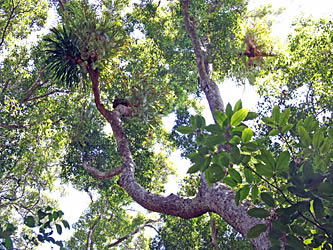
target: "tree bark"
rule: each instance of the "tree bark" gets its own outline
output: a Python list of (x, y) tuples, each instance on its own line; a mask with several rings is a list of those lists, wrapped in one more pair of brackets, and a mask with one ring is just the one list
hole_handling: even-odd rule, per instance
[[(237, 206), (234, 200), (234, 191), (226, 186), (222, 183), (217, 183), (210, 188), (205, 184), (195, 198), (183, 198), (173, 194), (166, 196), (159, 195), (148, 192), (141, 186), (137, 182), (134, 176), (135, 166), (124, 131), (123, 131), (120, 118), (121, 114), (118, 110), (109, 111), (102, 102), (100, 94), (99, 81), (99, 72), (88, 65), (87, 70), (92, 81), (92, 88), (97, 108), (110, 124), (117, 143), (119, 152), (123, 160), (123, 164), (121, 168), (121, 175), (118, 182), (136, 202), (148, 210), (188, 219), (196, 217), (208, 212), (214, 212), (218, 214), (228, 223), (232, 226), (245, 237), (249, 229), (258, 223), (266, 224), (266, 220), (254, 218), (247, 215), (247, 211), (250, 205), (245, 202)], [(191, 39), (195, 54), (197, 66), (200, 77), (200, 85), (205, 94), (209, 104), (211, 111), (218, 110), (224, 111), (224, 105), (217, 85), (211, 78), (212, 69), (207, 61), (208, 55), (201, 44), (194, 28), (189, 20), (188, 10), (190, 1), (188, 0), (183, 2), (183, 11), (185, 27)], [(262, 233), (258, 238), (253, 239), (249, 239), (257, 249), (267, 249), (271, 246), (266, 233)], [(100, 178), (102, 172), (94, 173), (93, 168), (86, 165), (85, 168), (92, 174)]]

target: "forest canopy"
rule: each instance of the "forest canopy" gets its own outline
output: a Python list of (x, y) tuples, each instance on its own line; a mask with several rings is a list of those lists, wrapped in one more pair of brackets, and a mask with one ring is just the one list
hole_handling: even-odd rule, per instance
[[(139, 1), (115, 0), (87, 1), (81, 0), (34, 1), (3, 0), (0, 6), (0, 249), (34, 249), (46, 242), (64, 249), (207, 249), (332, 249), (333, 239), (333, 166), (332, 91), (333, 45), (333, 18), (298, 18), (293, 25), (293, 31), (283, 43), (272, 36), (272, 24), (281, 12), (268, 5), (250, 9), (246, 0), (225, 0)], [(90, 205), (75, 224), (70, 225), (53, 194), (66, 183), (90, 196)], [(232, 105), (221, 98), (223, 83), (232, 80), (237, 87), (251, 85), (257, 89), (260, 97), (256, 110), (249, 110), (240, 100)], [(178, 168), (169, 160), (171, 153), (177, 150), (192, 163), (176, 194), (165, 195), (165, 185)], [(207, 101), (213, 123), (209, 124), (203, 114), (202, 99)], [(162, 121), (171, 115), (176, 117), (172, 131), (167, 131)], [(130, 212), (134, 203), (143, 207), (145, 212)], [(154, 230), (153, 239), (145, 233), (145, 227)], [(72, 232), (70, 240), (61, 237), (68, 231)], [(54, 24), (47, 22), (52, 15)]]

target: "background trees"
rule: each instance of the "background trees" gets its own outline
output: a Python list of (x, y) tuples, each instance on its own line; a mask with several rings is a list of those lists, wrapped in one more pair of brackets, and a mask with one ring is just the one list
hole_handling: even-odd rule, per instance
[[(123, 207), (133, 200), (149, 210), (186, 219), (197, 218), (186, 222), (178, 218), (164, 217), (167, 227), (162, 226), (152, 246), (167, 245), (172, 237), (166, 232), (177, 223), (200, 226), (202, 236), (188, 236), (191, 240), (197, 237), (217, 248), (218, 241), (232, 231), (214, 213), (251, 241), (256, 248), (287, 246), (301, 248), (305, 246), (330, 248), (332, 243), (331, 214), (330, 207), (332, 188), (332, 146), (331, 111), (332, 21), (299, 21), (295, 36), (290, 36), (289, 47), (284, 51), (277, 50), (268, 35), (270, 26), (264, 18), (268, 12), (265, 8), (249, 13), (243, 1), (193, 1), (165, 3), (143, 1), (129, 9), (126, 1), (88, 3), (84, 1), (63, 2), (58, 9), (59, 24), (34, 46), (11, 46), (13, 39), (23, 38), (27, 35), (14, 25), (23, 22), (28, 9), (16, 13), (19, 7), (34, 6), (31, 15), (37, 27), (45, 21), (45, 9), (43, 3), (30, 3), (23, 6), (14, 2), (6, 2), (0, 7), (6, 15), (1, 25), (4, 54), (1, 66), (0, 96), (1, 108), (1, 167), (0, 171), (1, 199), (0, 236), (5, 247), (20, 246), (24, 239), (34, 245), (45, 241), (64, 246), (62, 242), (54, 240), (52, 231), (60, 232), (69, 226), (52, 200), (45, 195), (45, 190), (54, 190), (54, 181), (71, 182), (77, 189), (98, 194), (89, 209), (76, 225), (76, 233), (66, 246), (73, 247), (103, 248), (121, 239), (152, 222), (140, 215), (130, 218)], [(167, 158), (174, 145), (162, 124), (162, 117), (178, 109), (180, 120), (175, 144), (182, 145), (193, 165), (188, 172), (202, 174), (200, 180), (187, 192), (177, 195), (162, 196), (163, 184), (173, 170)], [(248, 123), (257, 117), (239, 102), (234, 107), (224, 104), (216, 84), (230, 76), (242, 83), (247, 79), (259, 86), (266, 105), (259, 109), (257, 123)], [(197, 106), (196, 99), (204, 94), (216, 123), (208, 125), (200, 115), (190, 117), (184, 110)], [(228, 240), (246, 246), (244, 242), (230, 233)], [(214, 224), (221, 230), (219, 234), (207, 234)], [(122, 228), (123, 235), (117, 234), (114, 224)], [(111, 127), (112, 133), (105, 132), (107, 122)], [(306, 91), (306, 99), (295, 98)], [(140, 237), (142, 248), (148, 243)], [(20, 237), (19, 225), (25, 225)], [(183, 138), (178, 132), (189, 135)]]

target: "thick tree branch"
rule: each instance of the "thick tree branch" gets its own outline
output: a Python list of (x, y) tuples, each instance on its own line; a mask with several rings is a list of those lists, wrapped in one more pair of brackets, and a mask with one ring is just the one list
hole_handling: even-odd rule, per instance
[(41, 95), (30, 98), (26, 98), (21, 102), (24, 103), (36, 100), (52, 95), (56, 93), (63, 93), (68, 94), (66, 93), (71, 93), (74, 91), (68, 91), (59, 89), (55, 89), (57, 90), (54, 90), (48, 93)]
[(14, 17), (15, 15), (14, 13), (16, 9), (19, 5), (19, 4), (15, 6), (14, 5), (14, 1), (12, 1), (12, 6), (13, 6), (10, 13), (6, 24), (2, 33), (2, 35), (0, 43), (0, 47), (2, 46), (5, 40), (5, 38), (7, 30), (9, 27), (11, 21)]

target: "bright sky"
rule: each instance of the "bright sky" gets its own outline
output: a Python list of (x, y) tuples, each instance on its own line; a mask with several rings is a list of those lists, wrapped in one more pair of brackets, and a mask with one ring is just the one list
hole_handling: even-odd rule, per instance
[[(261, 0), (250, 0), (250, 6), (258, 6), (264, 4), (272, 3), (274, 8), (278, 8), (284, 6), (286, 9), (274, 26), (274, 34), (280, 37), (283, 41), (291, 30), (289, 26), (294, 18), (303, 14), (307, 16), (311, 15), (315, 18), (319, 18), (324, 16), (333, 18), (333, 0)], [(258, 98), (256, 92), (255, 88), (247, 84), (245, 86), (238, 87), (231, 81), (227, 81), (221, 85), (221, 94), (225, 105), (229, 102), (234, 105), (237, 100), (242, 99), (244, 107), (248, 107), (250, 109), (254, 109)], [(90, 201), (88, 195), (77, 191), (70, 187), (67, 190), (68, 195), (59, 199), (60, 208), (65, 214), (65, 219), (67, 219), (70, 224), (74, 223), (88, 206)], [(178, 178), (173, 177), (171, 181), (166, 186), (167, 190), (167, 194), (177, 192), (177, 182), (186, 172), (191, 163), (179, 157), (179, 151), (172, 154), (171, 158), (178, 170)], [(171, 129), (173, 125), (173, 121), (174, 117), (170, 116), (166, 124), (167, 129)], [(204, 115), (211, 124), (212, 120), (209, 110), (205, 110)], [(69, 231), (65, 229), (61, 238), (63, 239), (70, 236)], [(44, 245), (38, 248), (39, 250), (51, 249), (48, 246)]]

